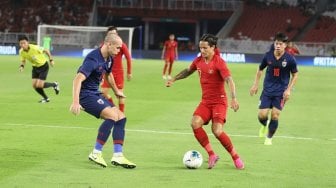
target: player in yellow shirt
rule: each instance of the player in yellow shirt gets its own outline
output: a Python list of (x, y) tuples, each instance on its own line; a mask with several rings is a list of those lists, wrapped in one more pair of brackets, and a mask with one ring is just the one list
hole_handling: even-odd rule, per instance
[(25, 66), (27, 60), (31, 62), (32, 64), (32, 86), (38, 94), (40, 94), (43, 98), (38, 102), (43, 103), (45, 103), (50, 101), (48, 97), (44, 91), (44, 88), (48, 88), (52, 87), (55, 91), (56, 94), (59, 94), (60, 88), (59, 89), (59, 84), (56, 82), (46, 82), (47, 74), (48, 76), (49, 66), (48, 61), (52, 67), (54, 64), (50, 51), (41, 47), (37, 46), (38, 45), (29, 44), (28, 38), (25, 36), (20, 36), (19, 39), (19, 43), (20, 47), (19, 54), (21, 62), (19, 69), (20, 72), (22, 72)]

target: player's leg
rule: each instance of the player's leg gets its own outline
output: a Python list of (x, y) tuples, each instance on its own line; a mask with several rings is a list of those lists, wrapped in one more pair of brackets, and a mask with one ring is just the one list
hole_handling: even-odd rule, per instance
[(165, 81), (167, 78), (167, 74), (166, 76), (168, 65), (169, 67), (169, 59), (165, 58), (164, 61), (165, 65), (164, 63), (164, 66), (162, 74), (162, 77)]
[(243, 162), (236, 151), (230, 138), (223, 130), (223, 127), (226, 121), (226, 116), (227, 106), (222, 104), (219, 104), (212, 108), (212, 132), (231, 156), (234, 163), (237, 169), (242, 169), (244, 168), (244, 164)]
[[(117, 116), (117, 115), (113, 116), (109, 116), (109, 118), (104, 119), (103, 123), (99, 127), (93, 151), (91, 152), (88, 159), (103, 167), (106, 167), (107, 165), (105, 161), (102, 156), (102, 151), (105, 144), (111, 132), (112, 127), (116, 124)], [(102, 116), (103, 112), (108, 111), (112, 109), (111, 105), (105, 98), (100, 95), (96, 94), (92, 94), (92, 95), (80, 99), (80, 103), (83, 108), (84, 108), (86, 112), (98, 118)]]
[(106, 108), (102, 111), (101, 116), (104, 119), (112, 119), (116, 122), (115, 123), (112, 134), (113, 141), (114, 147), (114, 151), (113, 156), (111, 160), (111, 163), (116, 166), (122, 166), (122, 167), (131, 169), (136, 167), (136, 164), (128, 160), (123, 154), (123, 145), (125, 136), (125, 132), (126, 118), (124, 114), (118, 108), (114, 107), (108, 107), (110, 108)]
[(169, 79), (172, 79), (171, 75), (172, 73), (172, 69), (174, 61), (174, 59), (172, 56), (169, 60), (168, 76), (167, 79), (171, 80)]
[[(123, 92), (124, 90), (123, 91), (124, 85), (124, 73), (122, 70), (121, 72), (113, 74), (117, 88), (121, 91)], [(127, 99), (123, 98), (118, 98), (118, 100), (119, 110), (124, 113), (125, 111), (125, 100)]]
[(271, 113), (271, 119), (269, 123), (268, 132), (267, 136), (266, 136), (264, 144), (267, 145), (272, 145), (272, 139), (278, 127), (278, 120), (282, 109), (284, 105), (282, 97), (275, 97), (272, 101), (272, 105), (273, 107)]
[(199, 105), (194, 112), (191, 124), (195, 138), (206, 151), (207, 152), (209, 157), (208, 164), (208, 168), (211, 169), (216, 163), (219, 158), (214, 152), (211, 145), (207, 134), (203, 128), (203, 125), (208, 123), (210, 120), (210, 111), (206, 106), (201, 103)]
[(40, 82), (38, 87), (43, 89), (44, 88), (48, 88), (52, 87), (54, 90), (56, 95), (58, 95), (60, 91), (59, 83), (57, 82), (46, 82), (46, 81), (48, 74), (49, 70), (49, 66), (48, 63), (45, 63), (44, 65), (38, 68), (39, 75), (39, 79), (44, 81), (42, 82), (44, 83)]
[(259, 131), (259, 137), (265, 137), (267, 133), (268, 119), (269, 112), (272, 106), (272, 99), (270, 97), (263, 95), (261, 95), (260, 98), (260, 102), (258, 114), (258, 119), (261, 125)]
[(41, 103), (46, 103), (50, 101), (48, 97), (43, 89), (44, 80), (37, 79), (33, 79), (32, 81), (32, 85), (36, 92), (40, 94), (42, 97), (42, 99), (38, 102)]

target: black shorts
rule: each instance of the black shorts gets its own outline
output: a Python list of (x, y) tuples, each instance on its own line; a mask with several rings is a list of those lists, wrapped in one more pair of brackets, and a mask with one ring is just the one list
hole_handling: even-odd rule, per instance
[(47, 79), (48, 72), (49, 70), (49, 66), (47, 61), (45, 64), (39, 67), (33, 67), (32, 72), (32, 79), (36, 79), (45, 80)]

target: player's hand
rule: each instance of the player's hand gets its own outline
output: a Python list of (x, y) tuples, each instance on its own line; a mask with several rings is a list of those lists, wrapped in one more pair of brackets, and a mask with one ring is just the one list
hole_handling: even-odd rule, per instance
[(129, 82), (132, 78), (132, 74), (127, 74), (127, 79)]
[(121, 98), (126, 98), (126, 97), (122, 91), (118, 90), (116, 91), (115, 92), (116, 97)]
[(284, 93), (283, 94), (284, 103), (286, 103), (289, 99), (291, 93), (290, 89), (286, 89)]
[(250, 90), (250, 95), (252, 96), (256, 94), (257, 94), (258, 90), (258, 86), (254, 85), (253, 85)]
[(75, 115), (79, 115), (81, 110), (85, 110), (84, 109), (81, 105), (77, 103), (76, 105), (76, 103), (72, 103), (70, 107), (70, 111)]
[(235, 98), (231, 100), (231, 107), (234, 111), (234, 112), (238, 111), (239, 107), (239, 104), (236, 98)]
[(54, 63), (55, 65), (54, 60), (50, 60), (50, 63), (51, 67), (54, 67)]

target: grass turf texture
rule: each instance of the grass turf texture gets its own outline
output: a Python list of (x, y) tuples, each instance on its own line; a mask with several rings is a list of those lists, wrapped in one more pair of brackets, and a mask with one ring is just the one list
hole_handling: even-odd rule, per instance
[[(259, 124), (256, 117), (259, 96), (250, 97), (249, 92), (258, 64), (228, 64), (236, 84), (240, 110), (235, 113), (229, 110), (225, 131), (230, 135), (235, 146), (245, 163), (245, 170), (236, 170), (229, 156), (216, 139), (211, 134), (209, 137), (215, 151), (221, 158), (213, 170), (207, 170), (207, 155), (194, 138), (190, 126), (191, 116), (200, 99), (200, 90), (197, 72), (188, 79), (176, 82), (171, 88), (166, 88), (161, 76), (163, 62), (159, 60), (134, 60), (133, 69), (133, 80), (126, 83), (126, 114), (128, 118), (124, 154), (138, 165), (136, 169), (130, 170), (111, 166), (112, 146), (111, 137), (102, 152), (109, 167), (103, 169), (89, 162), (88, 157), (94, 144), (98, 127), (101, 121), (83, 112), (77, 117), (68, 112), (72, 99), (72, 81), (83, 59), (77, 58), (54, 57), (56, 66), (50, 69), (48, 81), (59, 81), (61, 88), (60, 96), (55, 96), (53, 89), (46, 89), (52, 102), (45, 104), (36, 103), (41, 97), (31, 88), (31, 67), (28, 63), (23, 73), (18, 72), (19, 58), (15, 56), (0, 56), (1, 67), (0, 74), (0, 139), (0, 187), (336, 187), (335, 159), (336, 129), (335, 116), (336, 68), (299, 67), (299, 80), (280, 117), (278, 132), (273, 140), (273, 146), (263, 146), (263, 139), (258, 137)], [(201, 168), (196, 170), (186, 169), (182, 163), (183, 153), (192, 149), (200, 151), (206, 160)], [(174, 74), (187, 67), (190, 63), (177, 61), (174, 66)], [(210, 134), (210, 127), (206, 125), (206, 130)]]

